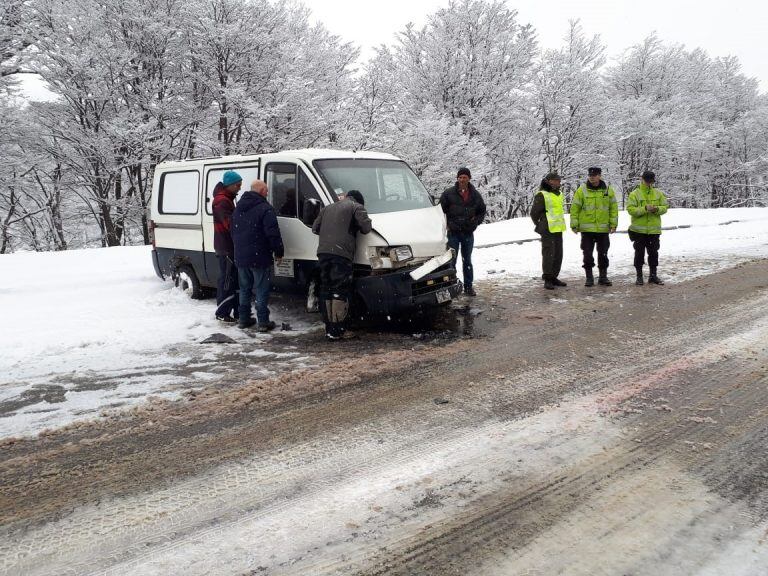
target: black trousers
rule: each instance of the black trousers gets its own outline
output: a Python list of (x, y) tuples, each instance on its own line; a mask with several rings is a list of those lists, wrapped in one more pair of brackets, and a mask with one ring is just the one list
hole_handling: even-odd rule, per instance
[(327, 333), (339, 337), (344, 330), (344, 326), (348, 312), (349, 303), (354, 285), (353, 278), (353, 266), (352, 261), (336, 255), (318, 254), (318, 260), (320, 283), (319, 294), (320, 308)]
[(562, 233), (548, 233), (541, 236), (543, 280), (553, 280), (558, 277), (561, 269), (563, 256), (563, 244)]
[(644, 234), (632, 231), (628, 231), (630, 239), (633, 243), (635, 253), (634, 258), (634, 267), (639, 268), (643, 267), (646, 251), (649, 268), (656, 268), (658, 265), (658, 252), (660, 245), (660, 235), (656, 234)]
[(610, 238), (609, 233), (602, 233), (582, 232), (580, 246), (583, 253), (583, 267), (586, 269), (591, 269), (595, 266), (595, 261), (593, 253), (595, 245), (597, 247), (597, 262), (599, 270), (607, 270), (609, 265), (608, 252), (610, 245)]
[(221, 317), (227, 317), (234, 313), (234, 317), (238, 318), (238, 307), (239, 303), (238, 292), (239, 288), (238, 279), (238, 271), (233, 261), (229, 256), (221, 254), (216, 254), (219, 267), (219, 274), (217, 284), (217, 290), (216, 299), (217, 305), (216, 316)]

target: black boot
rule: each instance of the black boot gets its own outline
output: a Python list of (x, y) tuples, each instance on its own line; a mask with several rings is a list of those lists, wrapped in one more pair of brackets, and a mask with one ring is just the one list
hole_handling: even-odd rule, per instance
[(585, 268), (586, 280), (584, 286), (587, 287), (593, 287), (594, 285), (594, 281), (593, 272), (592, 268)]
[(657, 271), (656, 267), (651, 267), (650, 270), (650, 274), (648, 280), (649, 283), (659, 285), (664, 285), (664, 283), (657, 275)]
[(635, 285), (641, 286), (644, 284), (643, 273), (642, 267), (636, 267), (636, 273), (637, 273)]
[(605, 269), (600, 269), (599, 271), (599, 275), (598, 284), (602, 286), (612, 286), (612, 282), (607, 276), (607, 270)]
[(548, 290), (553, 290), (555, 289), (555, 285), (551, 279), (545, 279), (544, 284), (544, 288)]
[(567, 283), (557, 278), (553, 278), (552, 282), (554, 285), (555, 286), (563, 287), (567, 286)]

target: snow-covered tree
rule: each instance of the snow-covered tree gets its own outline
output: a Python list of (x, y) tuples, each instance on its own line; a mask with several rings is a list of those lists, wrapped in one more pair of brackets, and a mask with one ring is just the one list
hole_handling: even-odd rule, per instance
[(545, 171), (557, 171), (563, 176), (566, 187), (577, 187), (580, 179), (586, 178), (586, 168), (590, 165), (604, 165), (610, 154), (610, 141), (607, 135), (607, 119), (605, 115), (607, 101), (600, 75), (600, 69), (604, 62), (604, 48), (597, 36), (587, 40), (578, 21), (571, 21), (564, 45), (560, 50), (545, 50), (536, 69), (536, 116), (540, 124), (541, 150)]
[(518, 23), (516, 11), (508, 9), (503, 1), (453, 0), (428, 18), (427, 25), (420, 30), (408, 25), (393, 50), (396, 75), (405, 102), (414, 102), (407, 107), (414, 110), (430, 105), (460, 124), (466, 135), (481, 142), (487, 149), (491, 172), (479, 176), (498, 183), (498, 189), (505, 201), (496, 203), (500, 210), (494, 214), (497, 218), (514, 210), (511, 206), (528, 199), (520, 199), (517, 184), (498, 176), (512, 176), (527, 164), (527, 158), (519, 151), (528, 149), (530, 142), (527, 132), (532, 128), (527, 112), (531, 107), (529, 90), (536, 45), (533, 28)]

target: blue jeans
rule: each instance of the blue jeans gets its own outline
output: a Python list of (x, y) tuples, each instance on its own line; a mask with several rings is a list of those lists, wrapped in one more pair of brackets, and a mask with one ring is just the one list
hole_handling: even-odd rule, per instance
[(453, 266), (456, 267), (456, 260), (459, 253), (459, 246), (461, 255), (463, 268), (463, 281), (465, 289), (471, 288), (473, 283), (473, 270), (471, 258), (474, 242), (474, 238), (473, 233), (465, 234), (450, 232), (448, 234), (448, 247), (454, 249), (456, 255), (453, 261)]
[(239, 293), (239, 315), (240, 321), (251, 318), (251, 301), (255, 298), (256, 308), (256, 317), (259, 324), (266, 324), (269, 320), (269, 316), (270, 312), (268, 306), (269, 297), (271, 286), (271, 282), (272, 266), (267, 267), (243, 268), (238, 268), (239, 284), (240, 288)]

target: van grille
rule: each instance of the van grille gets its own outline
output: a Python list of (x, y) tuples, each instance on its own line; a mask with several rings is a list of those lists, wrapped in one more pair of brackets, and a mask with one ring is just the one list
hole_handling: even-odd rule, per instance
[(456, 283), (456, 273), (444, 273), (439, 276), (418, 281), (412, 284), (412, 295), (417, 296), (437, 291), (443, 288), (450, 287)]

